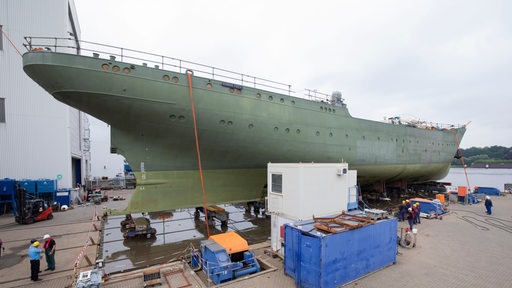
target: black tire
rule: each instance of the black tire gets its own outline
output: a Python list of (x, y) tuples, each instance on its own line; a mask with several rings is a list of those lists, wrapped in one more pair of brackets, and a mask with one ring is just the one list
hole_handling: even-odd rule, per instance
[(49, 214), (51, 215), (48, 215), (47, 220), (52, 220), (53, 218), (53, 214)]

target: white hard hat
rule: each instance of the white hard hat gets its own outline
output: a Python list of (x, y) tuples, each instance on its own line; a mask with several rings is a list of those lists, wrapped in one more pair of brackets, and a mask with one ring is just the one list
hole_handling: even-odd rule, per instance
[(43, 237), (43, 239), (47, 239), (51, 237), (50, 236), (49, 234), (45, 234)]

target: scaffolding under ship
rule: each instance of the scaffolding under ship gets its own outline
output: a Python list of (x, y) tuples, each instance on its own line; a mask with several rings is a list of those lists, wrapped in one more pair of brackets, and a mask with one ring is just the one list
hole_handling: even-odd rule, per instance
[[(194, 130), (194, 119), (197, 124), (197, 137), (200, 149), (204, 183), (208, 204), (241, 202), (261, 199), (267, 184), (266, 163), (285, 163), (304, 162), (331, 163), (348, 162), (351, 168), (358, 171), (359, 186), (381, 185), (395, 183), (411, 183), (443, 179), (446, 175), (466, 129), (465, 125), (427, 125), (423, 123), (381, 122), (355, 118), (350, 115), (340, 93), (333, 93), (332, 97), (295, 97), (288, 85), (168, 57), (88, 42), (74, 42), (69, 39), (45, 38), (26, 38), (28, 51), (23, 56), (23, 70), (36, 82), (58, 100), (87, 113), (109, 124), (111, 128), (111, 152), (123, 155), (134, 170), (138, 185), (128, 206), (128, 211), (156, 211), (202, 206), (201, 186)], [(193, 106), (196, 117), (192, 115)]]

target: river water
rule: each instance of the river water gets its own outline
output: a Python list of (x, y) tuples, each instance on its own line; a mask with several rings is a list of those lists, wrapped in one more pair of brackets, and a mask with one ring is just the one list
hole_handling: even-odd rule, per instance
[[(467, 168), (465, 173), (463, 168), (451, 168), (448, 175), (443, 179), (439, 182), (448, 182), (452, 183), (452, 186), (469, 186), (473, 190), (475, 186), (484, 187), (493, 187), (498, 189), (503, 192), (505, 189), (505, 184), (512, 183), (512, 169), (496, 169), (474, 168)], [(467, 174), (467, 181), (466, 178), (466, 172)]]

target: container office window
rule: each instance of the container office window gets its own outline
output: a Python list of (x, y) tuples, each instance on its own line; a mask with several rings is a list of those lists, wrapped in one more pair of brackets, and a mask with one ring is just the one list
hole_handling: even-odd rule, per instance
[(271, 192), (278, 193), (282, 193), (282, 174), (272, 174), (271, 176), (272, 180), (271, 187)]
[(4, 123), (6, 122), (5, 109), (5, 98), (0, 98), (0, 123)]

